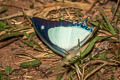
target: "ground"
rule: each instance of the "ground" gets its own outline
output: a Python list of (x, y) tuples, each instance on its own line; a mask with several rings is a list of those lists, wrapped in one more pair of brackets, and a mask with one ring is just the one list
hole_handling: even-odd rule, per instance
[[(1, 75), (2, 73), (2, 77), (7, 77), (12, 80), (56, 80), (56, 76), (62, 72), (66, 72), (62, 79), (63, 80), (79, 80), (78, 72), (76, 76), (74, 74), (74, 79), (70, 78), (69, 77), (71, 73), (68, 69), (69, 68), (64, 68), (56, 71), (56, 67), (58, 67), (64, 58), (49, 49), (38, 37), (35, 32), (29, 16), (34, 16), (43, 18), (51, 20), (56, 20), (63, 19), (63, 18), (68, 21), (72, 20), (76, 21), (77, 19), (78, 21), (88, 17), (89, 19), (93, 21), (99, 21), (100, 23), (99, 19), (102, 21), (100, 10), (100, 9), (104, 9), (104, 11), (106, 15), (113, 25), (115, 24), (115, 20), (119, 19), (118, 20), (117, 26), (119, 26), (120, 28), (120, 16), (118, 17), (120, 14), (119, 8), (117, 9), (118, 13), (117, 12), (113, 20), (112, 19), (114, 14), (112, 14), (111, 10), (116, 10), (119, 0), (118, 1), (108, 0), (100, 0), (102, 1), (94, 0), (88, 0), (86, 3), (86, 0), (78, 0), (74, 2), (70, 1), (66, 2), (58, 2), (54, 0), (0, 0), (0, 13), (3, 6), (7, 6), (8, 8), (5, 12), (1, 13), (0, 14), (0, 21), (7, 21), (9, 26), (13, 28), (3, 30), (2, 32), (0, 29), (0, 80), (2, 80)], [(114, 37), (112, 39), (107, 40), (96, 43), (90, 53), (86, 58), (86, 61), (78, 67), (84, 66), (81, 68), (85, 67), (85, 76), (88, 72), (88, 76), (90, 76), (81, 80), (120, 80), (120, 66), (119, 68), (120, 60), (120, 37), (117, 41)], [(41, 62), (40, 66), (34, 67), (29, 66), (31, 67), (24, 68), (20, 66), (21, 64), (22, 63), (34, 60), (34, 58), (32, 57), (38, 58)], [(9, 38), (5, 38), (5, 34), (15, 32), (13, 31), (19, 32), (19, 35), (16, 35)], [(9, 74), (6, 74), (8, 73), (3, 71), (5, 71), (7, 66), (10, 66), (14, 71)], [(99, 29), (98, 34), (99, 35), (106, 36), (111, 34), (106, 31), (102, 33), (99, 33), (103, 31)], [(31, 44), (30, 45), (30, 41), (36, 42), (40, 45)], [(117, 35), (119, 38), (120, 34), (118, 31)], [(27, 34), (33, 38), (26, 37)], [(95, 54), (100, 52), (100, 56)], [(74, 64), (70, 66), (74, 67)], [(89, 58), (88, 56), (92, 57), (93, 58)], [(89, 22), (88, 24), (92, 26)], [(33, 39), (34, 40), (29, 40), (29, 39)], [(80, 69), (76, 69), (74, 70), (78, 70)], [(93, 72), (92, 74), (92, 70), (94, 70)], [(75, 73), (78, 71), (74, 71)], [(96, 27), (95, 24), (94, 27)], [(10, 16), (8, 17), (5, 16)]]

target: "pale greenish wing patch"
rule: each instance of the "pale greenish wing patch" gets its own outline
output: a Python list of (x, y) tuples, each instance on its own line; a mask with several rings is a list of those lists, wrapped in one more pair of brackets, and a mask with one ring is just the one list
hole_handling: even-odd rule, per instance
[(48, 35), (51, 42), (56, 45), (59, 46), (59, 47), (64, 49), (68, 51), (69, 50), (74, 47), (78, 45), (78, 38), (80, 40), (80, 46), (83, 44), (81, 42), (84, 42), (84, 40), (87, 41), (85, 40), (87, 36), (89, 36), (91, 32), (88, 31), (82, 28), (74, 27), (65, 27), (61, 26), (59, 27), (55, 27), (48, 30)]

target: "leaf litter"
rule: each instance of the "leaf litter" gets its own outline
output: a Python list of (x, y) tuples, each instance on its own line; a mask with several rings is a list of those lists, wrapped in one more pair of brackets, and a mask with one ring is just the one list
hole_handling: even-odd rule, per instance
[[(1, 52), (0, 59), (0, 78), (2, 79), (9, 78), (7, 79), (17, 80), (15, 79), (20, 80), (24, 79), (31, 80), (29, 79), (36, 80), (40, 79), (47, 80), (63, 80), (61, 79), (70, 80), (80, 80), (78, 79), (85, 80), (89, 79), (92, 80), (98, 80), (98, 79), (102, 80), (104, 79), (119, 80), (119, 68), (118, 64), (120, 64), (119, 59), (120, 61), (119, 51), (120, 53), (120, 46), (119, 48), (120, 40), (120, 35), (119, 37), (120, 31), (120, 26), (119, 28), (120, 23), (119, 18), (116, 20), (116, 18), (119, 14), (119, 10), (117, 5), (115, 8), (115, 12), (111, 15), (111, 10), (113, 6), (110, 5), (113, 4), (118, 4), (119, 0), (118, 1), (117, 3), (111, 0), (110, 1), (101, 3), (99, 0), (93, 0), (93, 2), (88, 0), (90, 4), (89, 4), (83, 0), (83, 2), (78, 1), (74, 2), (70, 1), (64, 2), (49, 1), (45, 2), (34, 1), (32, 2), (28, 1), (24, 1), (24, 3), (20, 1), (15, 1), (18, 4), (13, 5), (14, 1), (6, 1), (5, 2), (1, 1), (0, 12), (0, 54)], [(66, 62), (58, 69), (58, 68), (59, 64), (63, 63), (62, 59), (63, 58), (57, 55), (41, 42), (35, 34), (31, 23), (30, 16), (35, 16), (51, 20), (61, 20), (59, 19), (70, 21), (80, 21), (87, 17), (90, 17), (91, 23), (90, 25), (93, 25), (97, 27), (100, 27), (100, 29), (97, 33), (98, 35), (94, 37), (87, 47), (82, 53), (81, 55), (74, 57), (71, 59), (66, 63)], [(110, 44), (106, 47), (108, 48), (103, 48), (105, 45), (106, 40)], [(117, 21), (116, 25), (112, 25), (114, 21)], [(98, 45), (102, 46), (103, 49), (100, 49)], [(52, 70), (56, 70), (57, 68), (59, 72), (59, 73)], [(113, 21), (111, 23), (111, 18), (110, 16), (114, 16), (112, 17)], [(101, 6), (103, 7), (103, 9), (99, 8), (97, 8)], [(106, 5), (102, 4), (106, 2)], [(101, 13), (96, 13), (97, 11)], [(105, 34), (108, 33), (109, 35)], [(22, 6), (19, 5), (22, 4)], [(98, 16), (100, 17), (95, 17)], [(14, 23), (12, 22), (15, 21)], [(102, 36), (97, 36), (100, 35)], [(102, 72), (100, 71), (103, 70)]]

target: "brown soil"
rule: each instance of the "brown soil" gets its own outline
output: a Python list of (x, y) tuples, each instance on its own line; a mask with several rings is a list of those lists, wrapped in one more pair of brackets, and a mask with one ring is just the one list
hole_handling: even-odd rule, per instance
[[(47, 46), (46, 46), (41, 42), (37, 36), (34, 36), (34, 40), (36, 40), (41, 45), (45, 52), (47, 50), (53, 54), (50, 54), (38, 51), (34, 48), (31, 48), (20, 41), (25, 38), (21, 37), (17, 40), (3, 48), (0, 49), (0, 70), (4, 70), (6, 66), (10, 66), (14, 69), (20, 69), (12, 73), (9, 77), (14, 80), (56, 80), (56, 75), (63, 71), (57, 72), (53, 72), (55, 73), (50, 72), (50, 68), (51, 69), (57, 66), (58, 66), (62, 59), (62, 57), (53, 53), (55, 52), (50, 51)], [(0, 13), (0, 17), (4, 17), (7, 15), (11, 15), (20, 11), (26, 10), (30, 9), (30, 6), (33, 2), (34, 4), (34, 8), (40, 7), (42, 9), (45, 5), (53, 3), (57, 3), (57, 2), (50, 0), (0, 0), (0, 9), (3, 5), (7, 5), (9, 9), (5, 13), (1, 14)], [(111, 69), (115, 67), (113, 66), (105, 66), (105, 67), (101, 69), (89, 78), (88, 80), (112, 80), (111, 78), (111, 76), (114, 76), (114, 78), (113, 80), (120, 80), (120, 69), (117, 65), (116, 69)], [(97, 11), (97, 7), (102, 6), (104, 7), (106, 15), (107, 15), (110, 20), (112, 18), (112, 14), (110, 11), (110, 9), (113, 7), (111, 6), (116, 4), (117, 3), (111, 0), (108, 4), (102, 5), (96, 4), (95, 8), (94, 8), (90, 11), (84, 16), (82, 17), (91, 17), (92, 20), (96, 20), (96, 16), (98, 16), (100, 15), (98, 9)], [(29, 57), (19, 55), (22, 54), (29, 54), (33, 56), (41, 59), (42, 64), (38, 67), (33, 68), (29, 68), (21, 69), (20, 68), (20, 63), (22, 63), (26, 61), (30, 61), (33, 60)], [(108, 48), (108, 53), (107, 57), (110, 58), (118, 55), (117, 53), (118, 49), (120, 49), (119, 43), (114, 43), (116, 44), (110, 44), (110, 46)], [(23, 17), (17, 17), (9, 20), (7, 20), (10, 25), (13, 19), (19, 22), (28, 21)], [(53, 14), (51, 14), (46, 18), (50, 19), (51, 17), (52, 16), (56, 18), (58, 18), (59, 17), (55, 17), (59, 14), (55, 13), (57, 15), (55, 15), (51, 12)], [(70, 19), (74, 19), (74, 15), (73, 17), (72, 14), (70, 18), (68, 18), (69, 16), (69, 15), (67, 15), (66, 19)], [(9, 41), (10, 40), (8, 40), (0, 42), (0, 46), (1, 45)], [(92, 0), (90, 3), (90, 5), (94, 3), (93, 2), (96, 0)], [(81, 10), (84, 15), (86, 11), (85, 10)], [(68, 8), (68, 12), (73, 12), (69, 9)], [(32, 26), (29, 24), (28, 24), (28, 25)], [(77, 8), (76, 11), (77, 13)], [(66, 78), (64, 79), (65, 80), (66, 80)], [(100, 42), (99, 44), (101, 44)], [(119, 58), (118, 60), (120, 60)], [(67, 77), (67, 75), (65, 76)], [(109, 51), (110, 50), (112, 51)]]

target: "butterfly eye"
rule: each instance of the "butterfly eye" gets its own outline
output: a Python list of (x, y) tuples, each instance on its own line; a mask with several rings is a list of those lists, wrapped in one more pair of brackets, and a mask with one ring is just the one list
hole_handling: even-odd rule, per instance
[(41, 25), (41, 30), (45, 29), (45, 26), (43, 25)]

